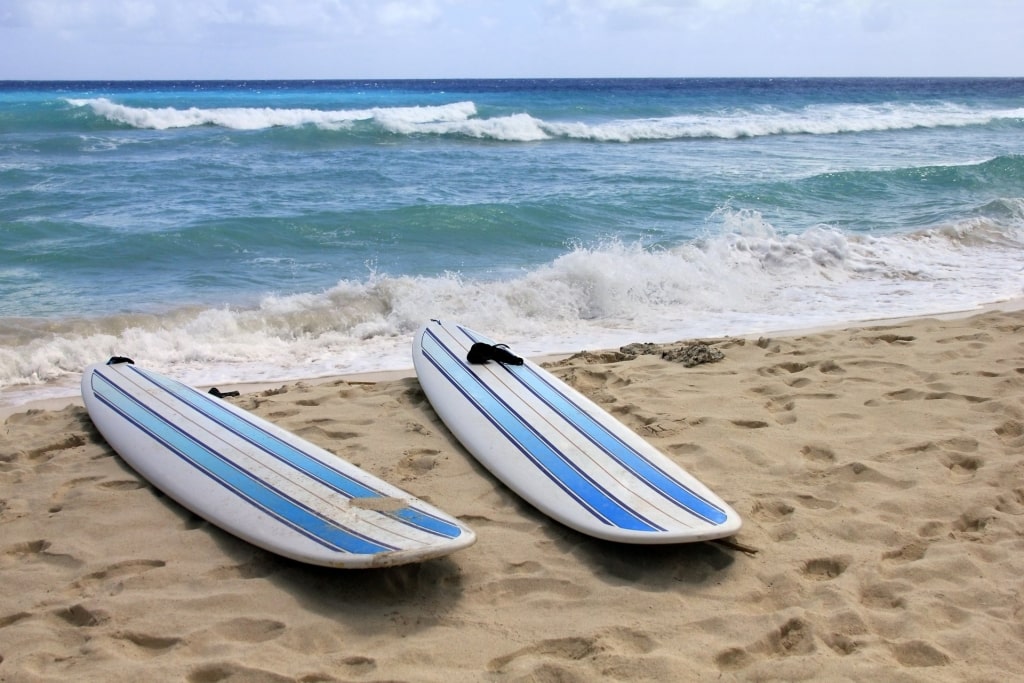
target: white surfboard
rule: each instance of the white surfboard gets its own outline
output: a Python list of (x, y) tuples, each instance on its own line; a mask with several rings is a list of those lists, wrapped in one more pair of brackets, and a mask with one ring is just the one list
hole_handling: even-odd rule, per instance
[(727, 503), (652, 445), (587, 398), (528, 359), (521, 366), (490, 361), (483, 364), (468, 363), (467, 355), (474, 342), (495, 343), (476, 332), (452, 322), (431, 321), (417, 332), (412, 356), (419, 381), (436, 412), (467, 450), (508, 487), (550, 517), (585, 534), (612, 541), (642, 544), (691, 542), (731, 536), (741, 528), (741, 518)]
[(350, 568), (393, 566), (438, 557), (469, 546), (475, 541), (474, 532), (453, 517), (295, 435), (211, 395), (202, 393), (165, 376), (113, 358), (109, 363), (89, 366), (83, 374), (81, 389), (86, 408), (100, 433), (132, 468), (175, 501), (228, 532), (269, 551), (309, 564)]

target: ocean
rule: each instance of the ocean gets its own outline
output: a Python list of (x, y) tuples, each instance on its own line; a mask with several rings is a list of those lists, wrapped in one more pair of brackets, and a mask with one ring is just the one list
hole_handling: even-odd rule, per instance
[(0, 406), (75, 394), (82, 367), (118, 354), (196, 385), (275, 381), (411, 367), (411, 334), (428, 318), (458, 320), (529, 355), (618, 347), (624, 343), (722, 337), (975, 309), (1024, 296), (1024, 79), (549, 79), (495, 80), (171, 82), (0, 82)]

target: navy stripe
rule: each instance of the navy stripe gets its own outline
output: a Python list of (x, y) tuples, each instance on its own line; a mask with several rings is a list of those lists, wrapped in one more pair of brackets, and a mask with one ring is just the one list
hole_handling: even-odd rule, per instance
[[(726, 522), (729, 516), (724, 510), (687, 488), (684, 484), (673, 478), (611, 432), (588, 413), (526, 364), (522, 366), (505, 366), (521, 385), (559, 414), (581, 434), (631, 473), (669, 501), (711, 524), (717, 525)], [(475, 341), (484, 340), (470, 330), (460, 327), (461, 331)]]
[(421, 345), (424, 355), (448, 380), (461, 393), (521, 452), (551, 480), (603, 523), (620, 528), (639, 531), (665, 531), (617, 499), (571, 461), (475, 375), (428, 328), (424, 333)]
[[(316, 480), (347, 498), (384, 498), (384, 494), (333, 468), (231, 411), (222, 404), (199, 392), (174, 380), (131, 366), (131, 370), (189, 405), (203, 415), (237, 436), (278, 460)], [(462, 533), (462, 528), (428, 513), (407, 506), (397, 510), (376, 512), (406, 525), (443, 538), (458, 538)]]
[(513, 376), (536, 396), (565, 418), (575, 429), (617, 462), (669, 501), (711, 524), (719, 525), (728, 519), (727, 514), (717, 506), (697, 494), (653, 464), (634, 449), (609, 431), (570, 399), (549, 384), (533, 370), (525, 367), (510, 368)]
[(351, 530), (341, 528), (312, 510), (242, 470), (212, 448), (204, 444), (143, 404), (98, 371), (94, 371), (91, 383), (95, 396), (148, 436), (154, 439), (180, 458), (236, 495), (310, 539), (330, 549), (357, 554), (375, 554), (397, 549), (369, 539)]

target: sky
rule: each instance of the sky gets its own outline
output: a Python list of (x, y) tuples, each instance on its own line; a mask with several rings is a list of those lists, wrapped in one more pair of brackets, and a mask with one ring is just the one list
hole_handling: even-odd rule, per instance
[(279, 79), (611, 77), (1024, 76), (1024, 0), (0, 0), (0, 80)]

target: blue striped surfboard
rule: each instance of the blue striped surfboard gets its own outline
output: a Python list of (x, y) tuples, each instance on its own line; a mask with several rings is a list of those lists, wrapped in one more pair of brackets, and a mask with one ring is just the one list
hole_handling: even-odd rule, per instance
[(442, 556), (473, 544), (474, 532), (451, 516), (297, 436), (209, 394), (201, 393), (172, 379), (128, 362), (112, 362), (88, 366), (82, 377), (82, 396), (92, 421), (113, 449), (139, 474), (178, 503), (225, 530), (257, 546), (289, 558), (316, 565), (353, 568), (392, 566)]
[(731, 536), (741, 528), (740, 516), (712, 491), (653, 446), (587, 398), (529, 360), (518, 366), (491, 361), (481, 365), (467, 362), (467, 355), (474, 342), (495, 343), (482, 335), (456, 323), (430, 321), (419, 330), (414, 338), (413, 359), (419, 381), (436, 412), (466, 449), (507, 486), (550, 517), (585, 534), (612, 541), (643, 544), (691, 542)]

